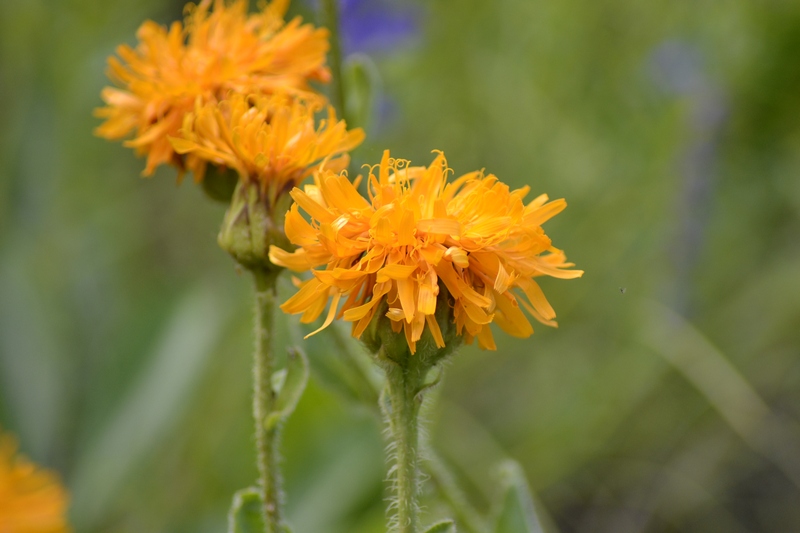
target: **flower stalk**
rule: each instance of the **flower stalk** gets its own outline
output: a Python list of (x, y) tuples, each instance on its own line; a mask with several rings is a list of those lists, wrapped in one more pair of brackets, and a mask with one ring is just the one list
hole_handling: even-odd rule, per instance
[(266, 533), (279, 533), (282, 520), (282, 481), (279, 469), (279, 441), (280, 423), (268, 428), (266, 422), (267, 418), (274, 409), (276, 397), (272, 387), (272, 381), (275, 368), (275, 362), (271, 343), (274, 329), (274, 302), (277, 271), (254, 270), (256, 303), (255, 310), (255, 323), (254, 384), (253, 411), (256, 431), (257, 458), (259, 474), (259, 487), (262, 493), (264, 523)]
[(421, 365), (421, 358), (410, 356), (400, 362), (388, 362), (384, 364), (387, 379), (386, 384), (389, 402), (385, 409), (392, 437), (392, 456), (394, 463), (389, 471), (392, 477), (392, 503), (390, 507), (394, 512), (390, 522), (390, 531), (397, 533), (416, 533), (418, 525), (419, 461), (419, 413), (422, 402), (421, 390), (429, 367)]

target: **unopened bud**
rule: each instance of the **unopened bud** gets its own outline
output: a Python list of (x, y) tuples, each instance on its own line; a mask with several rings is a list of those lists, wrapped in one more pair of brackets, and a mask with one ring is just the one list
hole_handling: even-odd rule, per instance
[(270, 202), (266, 193), (257, 182), (239, 179), (232, 196), (230, 206), (226, 212), (218, 238), (219, 245), (234, 257), (238, 263), (251, 270), (277, 271), (283, 268), (272, 264), (267, 256), (270, 244), (286, 249), (291, 247), (285, 235), (283, 222), (291, 200), (288, 194), (279, 195), (275, 202)]

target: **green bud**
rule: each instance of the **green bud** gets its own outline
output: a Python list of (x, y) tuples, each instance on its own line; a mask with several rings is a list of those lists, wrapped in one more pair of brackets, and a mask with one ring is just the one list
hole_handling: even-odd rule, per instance
[(218, 242), (221, 247), (233, 256), (236, 261), (249, 270), (257, 270), (277, 272), (283, 268), (269, 262), (268, 253), (271, 244), (289, 250), (291, 246), (284, 232), (284, 222), (285, 214), (291, 202), (289, 194), (278, 195), (275, 201), (270, 201), (271, 196), (256, 182), (240, 179), (235, 188), (218, 237)]

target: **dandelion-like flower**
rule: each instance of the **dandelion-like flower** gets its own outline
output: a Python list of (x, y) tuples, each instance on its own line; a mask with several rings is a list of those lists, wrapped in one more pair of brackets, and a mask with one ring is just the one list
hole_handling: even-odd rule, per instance
[(17, 444), (11, 436), (0, 433), (0, 533), (66, 533), (71, 531), (66, 522), (65, 514), (67, 505), (67, 494), (59, 482), (55, 474), (41, 469), (17, 453)]
[(123, 138), (134, 132), (134, 138), (124, 143), (147, 157), (144, 175), (150, 175), (159, 164), (175, 164), (183, 174), (185, 164), (172, 148), (168, 136), (177, 136), (185, 114), (193, 110), (198, 99), (203, 103), (219, 101), (231, 92), (243, 94), (285, 92), (313, 97), (308, 80), (328, 82), (331, 74), (325, 65), (325, 56), (329, 47), (327, 30), (304, 25), (298, 17), (287, 24), (283, 19), (289, 0), (278, 0), (263, 5), (258, 13), (247, 15), (248, 0), (213, 0), (203, 0), (196, 6), (189, 3), (184, 25), (177, 21), (168, 29), (151, 21), (145, 22), (137, 32), (139, 42), (135, 49), (125, 44), (117, 48), (117, 57), (109, 58), (109, 76), (120, 88), (106, 87), (101, 94), (107, 106), (97, 110), (96, 115), (107, 119), (96, 131), (99, 136), (111, 139)]
[[(368, 179), (369, 201), (361, 196), (345, 174), (318, 173), (315, 184), (291, 191), (295, 203), (286, 215), (285, 230), (290, 241), (299, 247), (293, 254), (273, 246), (270, 250), (270, 261), (299, 272), (312, 269), (313, 277), (301, 283), (299, 291), (280, 307), (287, 313), (302, 314), (301, 322), (310, 323), (319, 317), (331, 299), (323, 329), (337, 317), (353, 322), (353, 335), (360, 338), (383, 301), (394, 332), (403, 331), (412, 354), (427, 325), (438, 349), (446, 343), (435, 315), (442, 283), (449, 294), (457, 333), (469, 344), (476, 338), (481, 348), (496, 348), (489, 324), (494, 322), (511, 335), (527, 338), (534, 330), (523, 310), (543, 324), (555, 326), (555, 313), (534, 278), (544, 276), (566, 279), (580, 277), (584, 272), (570, 269), (564, 253), (554, 247), (540, 225), (567, 207), (563, 199), (548, 202), (548, 195), (541, 195), (526, 205), (523, 201), (530, 187), (512, 191), (494, 176), (473, 171), (448, 184), (446, 159), (440, 152), (429, 167), (409, 167), (407, 161), (391, 158), (386, 150), (380, 164), (371, 169)], [(300, 214), (300, 208), (310, 216), (310, 222)]]
[(194, 112), (186, 115), (180, 137), (170, 139), (177, 154), (185, 154), (196, 175), (203, 176), (207, 162), (236, 170), (242, 180), (249, 180), (259, 183), (264, 191), (273, 191), (273, 195), (286, 191), (310, 175), (319, 165), (334, 171), (342, 170), (350, 162), (347, 152), (358, 146), (365, 138), (362, 128), (347, 131), (345, 121), (338, 121), (333, 107), (327, 106), (328, 119), (315, 123), (314, 113), (320, 106), (314, 101), (308, 102), (281, 94), (266, 96), (232, 94), (229, 99), (198, 106)]

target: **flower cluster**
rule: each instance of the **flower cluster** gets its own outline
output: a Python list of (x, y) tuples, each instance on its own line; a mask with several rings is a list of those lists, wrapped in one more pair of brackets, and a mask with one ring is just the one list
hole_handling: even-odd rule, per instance
[[(331, 74), (324, 64), (328, 46), (328, 30), (303, 25), (298, 17), (287, 24), (283, 19), (289, 0), (275, 0), (255, 14), (247, 14), (247, 0), (203, 0), (196, 6), (188, 5), (185, 23), (175, 22), (168, 29), (151, 21), (145, 22), (138, 30), (139, 44), (134, 48), (122, 44), (117, 50), (118, 57), (109, 58), (109, 75), (120, 88), (106, 87), (101, 94), (106, 105), (95, 113), (107, 120), (95, 130), (98, 135), (110, 139), (121, 139), (134, 132), (136, 137), (124, 143), (147, 157), (144, 175), (150, 175), (160, 164), (174, 164), (182, 174), (184, 169), (198, 170), (199, 159), (186, 163), (174, 150), (168, 138), (178, 136), (186, 114), (192, 111), (197, 104), (216, 103), (225, 99), (231, 92), (244, 95), (282, 93), (301, 95), (308, 99), (317, 98), (308, 81), (328, 82)], [(202, 177), (202, 171), (194, 174), (197, 181)]]
[[(582, 276), (583, 271), (571, 270), (563, 252), (553, 247), (540, 225), (567, 207), (564, 199), (549, 202), (544, 194), (525, 205), (523, 201), (529, 187), (512, 191), (494, 176), (472, 171), (448, 184), (448, 166), (441, 152), (428, 167), (409, 167), (407, 161), (391, 158), (386, 150), (380, 163), (370, 170), (368, 180), (369, 200), (363, 198), (344, 173), (322, 172), (315, 174), (315, 184), (291, 191), (295, 203), (286, 215), (285, 234), (299, 248), (291, 254), (274, 246), (270, 249), (270, 260), (297, 272), (312, 269), (313, 277), (301, 283), (299, 292), (281, 306), (286, 313), (302, 313), (301, 322), (313, 322), (331, 301), (323, 329), (337, 317), (353, 322), (353, 335), (359, 338), (384, 300), (389, 305), (386, 314), (396, 332), (403, 330), (412, 354), (426, 324), (440, 349), (445, 343), (434, 315), (442, 283), (452, 298), (452, 315), (459, 333), (468, 344), (476, 337), (481, 348), (496, 348), (489, 324), (493, 321), (512, 336), (527, 337), (534, 331), (522, 308), (543, 324), (554, 326), (555, 313), (534, 278), (542, 275), (568, 279)], [(301, 208), (311, 219), (310, 223), (300, 212)]]
[[(450, 305), (448, 318), (464, 341), (494, 350), (495, 344), (489, 325), (493, 322), (512, 335), (525, 338), (534, 332), (528, 317), (555, 327), (555, 313), (534, 278), (544, 276), (572, 279), (582, 275), (551, 242), (540, 226), (567, 206), (564, 200), (548, 201), (546, 194), (524, 204), (528, 188), (512, 191), (492, 175), (473, 172), (448, 182), (449, 168), (441, 152), (428, 167), (412, 167), (404, 160), (391, 158), (387, 150), (379, 164), (371, 168), (366, 184), (370, 199), (364, 198), (347, 176), (348, 153), (365, 139), (361, 128), (349, 131), (323, 97), (313, 92), (309, 80), (328, 81), (331, 75), (324, 63), (329, 44), (327, 30), (282, 20), (289, 0), (275, 0), (249, 15), (246, 0), (204, 0), (187, 8), (185, 24), (175, 23), (168, 29), (147, 21), (140, 29), (138, 47), (120, 46), (117, 58), (110, 58), (111, 75), (122, 88), (106, 88), (102, 95), (108, 105), (97, 112), (108, 120), (98, 128), (99, 135), (117, 139), (135, 130), (136, 137), (126, 143), (147, 156), (146, 176), (159, 164), (170, 163), (193, 172), (196, 181), (203, 181), (208, 164), (234, 171), (239, 175), (218, 243), (248, 269), (277, 272), (283, 266), (299, 272), (311, 270), (314, 277), (298, 283), (300, 291), (281, 306), (286, 313), (302, 314), (302, 322), (311, 323), (329, 307), (322, 329), (338, 317), (353, 323), (353, 335), (360, 337), (380, 309), (391, 322), (392, 331), (403, 334), (412, 354), (426, 329), (439, 349), (446, 344), (437, 319), (437, 306)], [(305, 178), (313, 175), (315, 184), (296, 188)], [(283, 249), (287, 239), (300, 248), (292, 252)], [(327, 119), (318, 122), (314, 113), (327, 110)], [(295, 203), (287, 212), (289, 189)]]
[(11, 436), (0, 433), (0, 531), (7, 533), (25, 533), (30, 532), (53, 533), (67, 533), (71, 531), (66, 521), (67, 494), (54, 474), (40, 469), (25, 458), (17, 454), (17, 444)]

